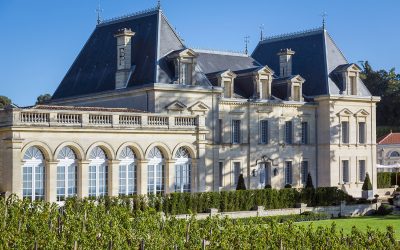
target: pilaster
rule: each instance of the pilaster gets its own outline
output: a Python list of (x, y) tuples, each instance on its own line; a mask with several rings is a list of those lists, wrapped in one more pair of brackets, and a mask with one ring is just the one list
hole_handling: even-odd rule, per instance
[(146, 195), (147, 193), (147, 180), (148, 176), (147, 171), (147, 167), (148, 161), (146, 160), (139, 160), (137, 166), (137, 194), (142, 195)]
[(45, 171), (45, 179), (46, 183), (45, 188), (45, 200), (49, 202), (56, 202), (57, 200), (57, 166), (58, 162), (56, 161), (48, 161), (46, 162)]
[(108, 177), (108, 195), (111, 196), (118, 196), (119, 192), (119, 169), (120, 161), (118, 160), (109, 160), (108, 165), (108, 172), (109, 170)]
[(78, 168), (78, 198), (83, 198), (88, 197), (88, 177), (89, 165), (90, 161), (81, 161)]

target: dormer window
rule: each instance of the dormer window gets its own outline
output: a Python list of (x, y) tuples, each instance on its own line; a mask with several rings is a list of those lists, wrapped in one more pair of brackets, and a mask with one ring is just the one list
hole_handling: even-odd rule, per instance
[(270, 99), (271, 95), (271, 85), (273, 78), (273, 76), (274, 72), (267, 66), (265, 66), (255, 72), (254, 78), (256, 89), (257, 94), (256, 96), (260, 99)]
[(293, 96), (293, 101), (300, 101), (301, 99), (300, 86), (294, 86), (293, 89), (293, 93), (294, 91)]
[(225, 98), (233, 98), (234, 94), (234, 79), (235, 79), (237, 75), (231, 71), (229, 70), (227, 70), (217, 75), (218, 82), (218, 86), (222, 87), (224, 89), (223, 96)]
[(341, 93), (345, 95), (358, 95), (358, 82), (359, 74), (361, 70), (356, 64), (343, 64), (345, 65), (340, 65), (334, 70), (334, 74), (336, 74), (341, 81), (342, 88)]
[(187, 85), (195, 85), (194, 72), (195, 72), (196, 64), (196, 59), (197, 55), (193, 50), (189, 49), (184, 49), (182, 50), (174, 51), (166, 57), (174, 62), (175, 72), (175, 76), (174, 83), (178, 84)]

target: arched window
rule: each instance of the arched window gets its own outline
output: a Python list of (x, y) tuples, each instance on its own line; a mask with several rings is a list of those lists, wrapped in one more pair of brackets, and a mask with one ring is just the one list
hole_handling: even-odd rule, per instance
[(89, 191), (89, 197), (107, 196), (108, 192), (108, 174), (107, 157), (105, 152), (99, 147), (94, 147), (90, 154), (89, 173), (88, 179), (89, 181), (88, 185)]
[(189, 151), (185, 148), (181, 146), (176, 153), (175, 158), (175, 192), (191, 192), (191, 159)]
[(59, 153), (57, 157), (58, 161), (57, 168), (57, 201), (62, 201), (66, 199), (64, 198), (75, 196), (77, 195), (77, 167), (76, 156), (73, 150), (69, 147), (63, 147)]
[(398, 151), (394, 151), (390, 153), (390, 157), (400, 157), (400, 153)]
[(148, 194), (160, 194), (164, 193), (164, 170), (165, 168), (164, 157), (161, 151), (156, 147), (155, 147), (150, 150), (148, 158), (149, 162), (148, 163)]
[(135, 193), (136, 193), (136, 158), (135, 154), (131, 148), (127, 147), (125, 147), (121, 152), (118, 159), (121, 161), (119, 167), (119, 194), (122, 195), (131, 195)]
[(22, 168), (23, 174), (23, 198), (28, 198), (32, 200), (43, 200), (45, 193), (45, 175), (44, 158), (42, 152), (36, 147), (30, 147), (25, 153), (23, 159), (25, 163)]

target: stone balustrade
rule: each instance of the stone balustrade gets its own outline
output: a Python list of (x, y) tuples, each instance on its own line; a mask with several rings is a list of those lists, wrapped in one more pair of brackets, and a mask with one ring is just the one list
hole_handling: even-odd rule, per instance
[(156, 128), (193, 129), (199, 127), (205, 127), (205, 117), (201, 115), (178, 115), (132, 112), (100, 111), (85, 111), (70, 109), (72, 110), (64, 109), (60, 110), (48, 109), (36, 109), (32, 108), (22, 109), (13, 108), (15, 109), (3, 110), (0, 111), (0, 127), (11, 126), (24, 126), (69, 127), (101, 127), (124, 128)]

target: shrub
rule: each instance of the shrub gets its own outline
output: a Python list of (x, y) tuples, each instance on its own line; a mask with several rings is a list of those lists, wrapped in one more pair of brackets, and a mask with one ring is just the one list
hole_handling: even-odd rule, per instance
[(246, 190), (245, 181), (243, 175), (244, 174), (240, 174), (238, 178), (238, 182), (237, 185), (236, 190)]
[(382, 172), (378, 173), (377, 174), (377, 187), (380, 188), (390, 188), (392, 184), (391, 183), (391, 179), (392, 173)]
[(396, 192), (400, 192), (400, 187), (397, 187), (396, 190)]
[(311, 174), (309, 173), (308, 173), (306, 185), (306, 188), (312, 188), (313, 189), (314, 188)]
[(362, 188), (363, 192), (364, 191), (372, 190), (373, 188), (370, 180), (369, 175), (367, 172), (365, 178)]
[(376, 215), (382, 215), (382, 216), (390, 214), (393, 210), (392, 206), (384, 204), (382, 204), (378, 209), (376, 213), (378, 214)]
[(285, 188), (292, 188), (292, 185), (291, 184), (287, 184), (286, 183)]
[(264, 188), (265, 189), (272, 189), (272, 186), (270, 184), (266, 184)]

